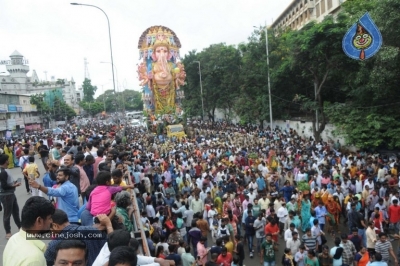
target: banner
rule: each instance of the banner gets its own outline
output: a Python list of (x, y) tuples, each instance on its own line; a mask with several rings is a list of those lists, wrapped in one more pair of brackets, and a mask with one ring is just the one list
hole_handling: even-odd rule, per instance
[(8, 111), (11, 112), (16, 112), (17, 110), (17, 106), (15, 105), (8, 105)]

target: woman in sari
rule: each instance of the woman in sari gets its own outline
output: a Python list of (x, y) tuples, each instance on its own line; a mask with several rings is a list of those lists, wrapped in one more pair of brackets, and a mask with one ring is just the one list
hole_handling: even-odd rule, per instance
[(226, 217), (228, 214), (228, 210), (229, 210), (233, 209), (231, 207), (231, 200), (229, 196), (227, 197), (229, 198), (224, 198), (223, 201), (224, 202), (223, 205), (223, 217)]
[(324, 185), (322, 185), (321, 194), (321, 199), (324, 204), (325, 205), (326, 205), (328, 201), (328, 196), (329, 198), (330, 194), (326, 186)]
[(308, 200), (308, 195), (302, 195), (303, 197), (301, 200), (301, 213), (302, 227), (302, 231), (305, 232), (307, 228), (311, 227), (310, 226), (309, 222), (311, 215), (311, 203), (309, 199)]
[(325, 205), (328, 212), (326, 218), (327, 218), (328, 232), (329, 232), (331, 228), (332, 228), (331, 232), (334, 237), (336, 231), (338, 234), (340, 234), (338, 226), (341, 212), (341, 208), (338, 197), (336, 196), (329, 195), (327, 202)]
[(23, 154), (22, 148), (20, 151), (20, 156), (17, 156), (18, 146), (19, 145), (15, 145), (13, 148), (13, 154), (14, 158), (13, 156), (14, 162), (14, 167), (20, 167), (19, 163), (19, 159)]
[(236, 215), (234, 215), (232, 210), (228, 210), (228, 217), (227, 215), (228, 221), (231, 225), (232, 226), (234, 235), (232, 236), (236, 236), (238, 233), (237, 229), (237, 225), (239, 222), (239, 221)]
[(13, 150), (13, 147), (10, 143), (9, 145), (5, 144), (4, 147), (4, 152), (7, 156), (8, 155), (9, 160), (8, 169), (13, 169), (14, 167), (14, 158), (15, 158)]

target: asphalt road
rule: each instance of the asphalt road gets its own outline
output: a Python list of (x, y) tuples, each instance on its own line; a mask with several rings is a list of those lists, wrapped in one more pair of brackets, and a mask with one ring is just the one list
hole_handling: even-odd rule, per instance
[[(16, 189), (16, 194), (19, 206), (21, 212), (23, 206), (24, 206), (25, 201), (31, 196), (26, 193), (24, 182), (22, 185)], [(257, 264), (258, 266), (260, 261), (259, 257), (255, 252), (253, 259), (250, 259), (248, 251), (247, 245), (245, 245), (246, 259), (245, 257), (244, 265), (249, 266)], [(5, 235), (5, 231), (3, 226), (1, 223), (0, 228), (0, 258), (2, 258), (4, 249), (7, 242)], [(279, 250), (276, 255), (277, 266), (279, 265), (284, 252), (286, 246), (284, 241), (281, 237), (279, 240)], [(17, 178), (22, 177), (22, 174), (20, 168), (15, 168), (8, 170), (10, 174), (16, 181)], [(39, 170), (42, 176), (45, 172), (44, 167), (36, 155), (35, 160), (39, 167)], [(330, 235), (326, 235), (327, 240), (327, 244), (330, 248), (334, 246), (333, 241), (335, 240)], [(11, 226), (13, 234), (17, 232), (18, 230), (12, 218), (11, 219)], [(340, 227), (341, 232), (347, 232), (347, 229), (345, 225), (341, 224)], [(397, 241), (392, 242), (395, 252), (397, 249), (398, 243)], [(3, 211), (1, 211), (0, 216), (1, 222), (3, 219)], [(208, 246), (211, 247), (211, 236), (208, 242)], [(2, 261), (1, 259), (0, 264), (2, 266)], [(302, 234), (300, 231), (300, 238)], [(40, 180), (43, 178), (41, 176)]]

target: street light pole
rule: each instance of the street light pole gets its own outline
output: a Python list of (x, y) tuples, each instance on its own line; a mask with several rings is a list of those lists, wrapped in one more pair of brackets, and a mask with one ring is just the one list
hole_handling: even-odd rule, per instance
[(100, 8), (94, 5), (83, 4), (79, 3), (69, 3), (72, 5), (78, 5), (92, 7), (96, 8), (103, 12), (104, 15), (106, 16), (108, 24), (109, 41), (110, 49), (111, 59), (112, 71), (113, 83), (114, 95), (116, 92), (115, 86), (114, 69), (113, 57), (112, 46), (111, 35), (110, 24), (109, 19), (106, 13)]
[(111, 64), (115, 69), (116, 73), (117, 87), (118, 91), (121, 92), (120, 99), (121, 97), (120, 101), (122, 105), (121, 108), (121, 109), (124, 113), (125, 109), (125, 101), (121, 91), (119, 91), (120, 87), (118, 76), (119, 76), (118, 74), (117, 67), (110, 62), (102, 62), (104, 61), (100, 62), (100, 63), (107, 64)]
[(201, 91), (201, 95), (202, 111), (202, 117), (204, 120), (204, 109), (203, 94), (202, 84), (201, 69), (201, 65), (200, 61), (193, 61), (193, 63), (198, 63), (199, 69), (200, 86)]
[[(266, 38), (266, 46), (267, 64), (267, 76), (269, 100), (269, 104), (270, 122), (270, 126), (271, 132), (273, 129), (273, 118), (272, 109), (271, 90), (270, 81), (269, 62), (269, 56), (268, 37), (268, 30), (266, 22), (264, 27)], [(258, 27), (254, 26), (252, 27), (256, 28)]]
[(266, 42), (266, 46), (267, 64), (267, 72), (268, 84), (269, 102), (270, 121), (270, 126), (271, 132), (273, 129), (273, 118), (272, 109), (271, 92), (270, 79), (269, 62), (269, 56), (268, 39), (268, 31), (266, 23), (265, 24), (265, 28)]

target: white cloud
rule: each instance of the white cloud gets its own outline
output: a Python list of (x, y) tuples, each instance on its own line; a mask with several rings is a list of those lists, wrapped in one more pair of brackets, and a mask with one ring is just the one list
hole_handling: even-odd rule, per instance
[[(139, 1), (135, 0), (95, 0), (79, 2), (96, 5), (106, 12), (110, 20), (114, 60), (121, 89), (139, 89), (136, 71), (139, 53), (137, 47), (138, 40), (143, 31), (154, 25), (162, 25), (171, 29), (176, 33), (182, 44), (181, 56), (194, 49), (200, 51), (211, 44), (224, 42), (228, 44), (236, 44), (247, 41), (253, 30), (253, 26), (268, 24), (281, 13), (292, 0), (203, 0), (199, 1), (185, 0), (172, 0), (168, 1), (154, 0)], [(84, 78), (84, 58), (87, 58), (90, 76), (93, 84), (99, 86), (104, 85), (104, 89), (112, 89), (111, 65), (99, 63), (103, 61), (110, 62), (110, 54), (107, 23), (105, 16), (97, 9), (90, 7), (69, 5), (75, 0), (11, 0), (2, 2), (0, 10), (0, 60), (8, 60), (11, 53), (16, 49), (29, 60), (31, 70), (35, 69), (40, 79), (45, 79), (44, 71), (47, 71), (47, 77), (66, 78), (73, 77), (79, 86)], [(5, 66), (0, 66), (0, 72), (5, 71)]]

